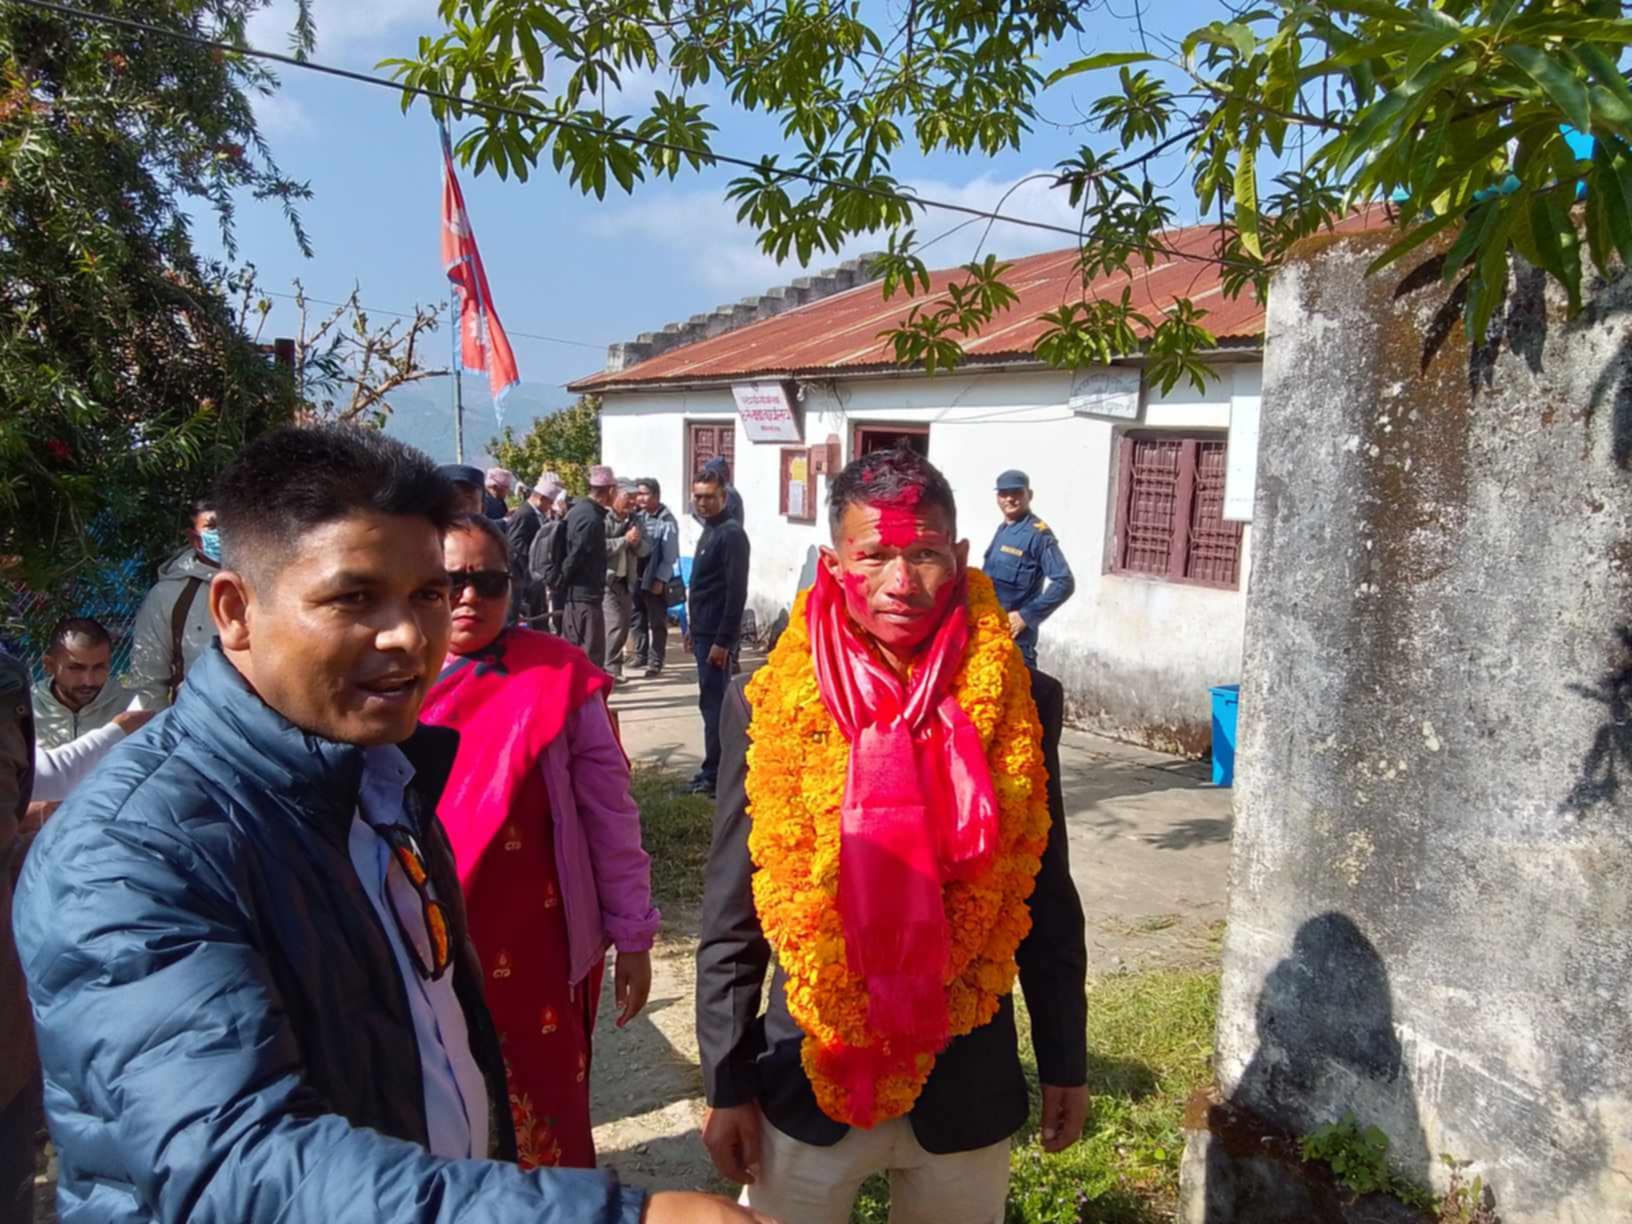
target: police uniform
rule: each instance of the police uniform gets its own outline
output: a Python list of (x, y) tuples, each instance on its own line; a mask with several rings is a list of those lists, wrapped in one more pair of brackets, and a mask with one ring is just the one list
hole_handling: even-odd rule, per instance
[[(1001, 524), (985, 554), (983, 570), (992, 581), (1004, 611), (1019, 612), (1026, 622), (1026, 629), (1015, 639), (1029, 666), (1035, 667), (1039, 625), (1072, 595), (1075, 581), (1056, 536), (1044, 521), (1029, 512), (1018, 521)], [(998, 489), (1030, 487), (1022, 473), (1006, 472), (999, 479)]]

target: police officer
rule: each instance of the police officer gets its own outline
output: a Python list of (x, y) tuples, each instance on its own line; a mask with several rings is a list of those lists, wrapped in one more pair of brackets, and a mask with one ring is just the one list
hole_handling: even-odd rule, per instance
[(1030, 511), (1032, 495), (1027, 474), (1016, 469), (1003, 472), (996, 481), (997, 502), (1005, 520), (986, 551), (983, 570), (993, 581), (1000, 604), (1009, 613), (1010, 630), (1028, 665), (1035, 668), (1039, 625), (1072, 595), (1075, 581), (1058, 542), (1048, 525)]

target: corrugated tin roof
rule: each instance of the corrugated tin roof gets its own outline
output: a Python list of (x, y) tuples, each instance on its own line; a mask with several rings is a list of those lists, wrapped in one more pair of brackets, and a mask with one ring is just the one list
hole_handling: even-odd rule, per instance
[[(964, 270), (952, 267), (931, 273), (931, 294), (885, 300), (877, 281), (707, 339), (680, 346), (615, 373), (601, 372), (568, 384), (574, 392), (675, 383), (897, 368), (892, 351), (878, 333), (903, 323), (912, 305), (934, 300)], [(1218, 237), (1214, 225), (1172, 231), (1166, 239), (1175, 253), (1152, 267), (1095, 279), (1091, 287), (1094, 296), (1119, 300), (1124, 287), (1131, 287), (1133, 306), (1152, 317), (1177, 298), (1187, 297), (1208, 313), (1203, 323), (1223, 345), (1237, 346), (1262, 338), (1265, 312), (1248, 291), (1230, 300), (1222, 292), (1220, 264), (1212, 262)], [(1006, 279), (1020, 299), (963, 347), (971, 363), (1029, 359), (1035, 343), (1049, 327), (1040, 317), (1080, 295), (1076, 247), (1014, 260)], [(1361, 213), (1340, 224), (1339, 229), (1363, 229), (1376, 222)]]

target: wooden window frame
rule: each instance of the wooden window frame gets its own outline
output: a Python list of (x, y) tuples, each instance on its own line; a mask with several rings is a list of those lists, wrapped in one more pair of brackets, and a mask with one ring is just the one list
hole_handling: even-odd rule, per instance
[(693, 443), (694, 431), (700, 428), (728, 430), (732, 441), (731, 454), (726, 457), (732, 469), (734, 483), (736, 475), (736, 462), (734, 442), (736, 422), (733, 418), (720, 419), (687, 419), (683, 420), (684, 490), (685, 505), (690, 506), (691, 492), (699, 467), (695, 465), (695, 447)]
[[(1131, 430), (1120, 433), (1118, 440), (1114, 532), (1106, 573), (1116, 576), (1238, 592), (1241, 588), (1241, 570), (1245, 549), (1244, 531), (1240, 534), (1235, 560), (1235, 579), (1228, 582), (1189, 576), (1185, 571), (1189, 562), (1191, 528), (1197, 482), (1199, 444), (1227, 442), (1227, 434), (1219, 431)], [(1168, 566), (1165, 574), (1126, 567), (1125, 560), (1129, 544), (1129, 524), (1134, 487), (1134, 454), (1137, 443), (1144, 441), (1165, 441), (1181, 443), (1168, 548)]]
[(925, 451), (927, 455), (930, 433), (929, 425), (901, 424), (886, 421), (860, 421), (852, 424), (850, 439), (850, 452), (852, 461), (863, 456), (861, 446), (863, 433), (886, 433), (922, 437), (925, 441)]

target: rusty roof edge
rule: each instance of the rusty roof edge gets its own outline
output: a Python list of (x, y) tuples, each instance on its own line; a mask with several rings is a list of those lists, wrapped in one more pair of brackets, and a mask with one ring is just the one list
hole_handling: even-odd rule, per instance
[[(592, 393), (598, 395), (647, 391), (677, 391), (699, 389), (729, 389), (733, 384), (768, 381), (788, 381), (819, 382), (926, 376), (921, 367), (882, 363), (859, 363), (845, 366), (779, 367), (709, 375), (681, 374), (647, 377), (620, 381), (604, 370), (566, 384), (564, 389), (574, 394)], [(970, 355), (951, 373), (972, 372), (987, 374), (1059, 370), (1042, 360), (1016, 352)], [(1217, 345), (1200, 356), (1237, 360), (1263, 351), (1263, 334), (1216, 336)], [(1144, 353), (1117, 358), (1113, 364), (1140, 365), (1147, 363)]]

